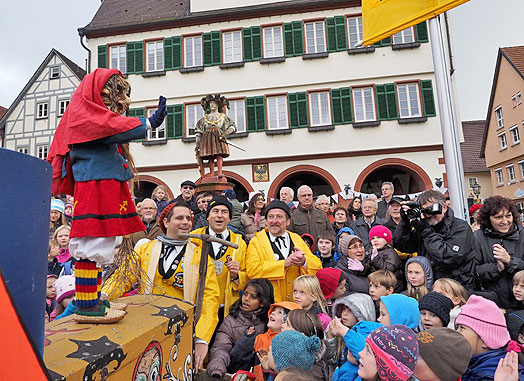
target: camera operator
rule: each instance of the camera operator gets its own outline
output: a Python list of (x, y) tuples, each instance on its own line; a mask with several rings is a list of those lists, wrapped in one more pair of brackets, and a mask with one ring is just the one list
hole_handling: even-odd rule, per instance
[(409, 253), (418, 252), (419, 256), (427, 257), (431, 263), (435, 279), (444, 278), (451, 278), (457, 280), (467, 289), (472, 290), (474, 286), (475, 268), (475, 252), (476, 248), (472, 231), (467, 222), (455, 217), (451, 208), (446, 205), (444, 196), (439, 191), (429, 190), (422, 193), (418, 199), (418, 203), (408, 202), (402, 202), (401, 218), (394, 235), (394, 247), (398, 250)]

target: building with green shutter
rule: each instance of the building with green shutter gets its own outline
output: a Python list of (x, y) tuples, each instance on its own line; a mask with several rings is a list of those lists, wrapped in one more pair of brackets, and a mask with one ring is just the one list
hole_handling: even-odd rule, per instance
[(358, 47), (363, 35), (360, 1), (336, 0), (223, 0), (219, 1), (193, 0), (135, 2), (128, 0), (104, 0), (91, 22), (79, 31), (86, 39), (89, 48), (91, 69), (98, 67), (116, 68), (125, 73), (132, 87), (131, 116), (146, 116), (154, 112), (160, 93), (168, 98), (168, 113), (164, 129), (153, 132), (143, 141), (132, 142), (131, 147), (139, 171), (142, 195), (147, 195), (156, 184), (165, 184), (175, 196), (182, 180), (198, 180), (199, 176), (194, 157), (194, 125), (204, 115), (198, 100), (207, 93), (219, 93), (231, 100), (228, 114), (237, 124), (238, 132), (231, 137), (232, 142), (244, 148), (246, 152), (232, 148), (224, 167), (226, 175), (234, 184), (242, 202), (252, 190), (264, 190), (269, 197), (276, 197), (281, 186), (311, 185), (315, 194), (337, 195), (349, 183), (353, 190), (365, 193), (379, 192), (382, 181), (393, 181), (398, 195), (414, 193), (433, 187), (432, 179), (445, 176), (441, 131), (435, 89), (433, 62), (426, 21), (368, 47)]

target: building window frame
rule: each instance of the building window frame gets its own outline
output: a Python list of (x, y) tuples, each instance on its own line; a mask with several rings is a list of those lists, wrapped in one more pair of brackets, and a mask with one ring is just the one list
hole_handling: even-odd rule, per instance
[(309, 115), (310, 127), (332, 125), (331, 95), (329, 90), (323, 89), (325, 90), (317, 90), (308, 92)]
[[(303, 22), (305, 54), (327, 53), (326, 23), (324, 19), (310, 20)], [(308, 28), (312, 28), (312, 29), (308, 31)], [(308, 44), (311, 40), (312, 44)], [(322, 34), (320, 37), (320, 33)]]
[(521, 179), (524, 180), (524, 160), (522, 160), (518, 162), (519, 167), (520, 169)]
[(108, 46), (109, 54), (109, 66), (110, 68), (119, 70), (121, 73), (125, 74), (127, 70), (127, 48), (125, 43), (117, 43), (119, 44), (110, 45)]
[(18, 147), (17, 148), (17, 152), (25, 154), (29, 154), (29, 147), (27, 146), (20, 146)]
[(504, 179), (503, 175), (502, 168), (497, 168), (493, 171), (495, 172), (495, 177), (497, 182), (497, 186), (503, 186), (504, 184)]
[(517, 106), (521, 104), (522, 104), (522, 96), (520, 90), (516, 95), (517, 102)]
[[(374, 85), (367, 85), (369, 86), (353, 87), (351, 88), (352, 96), (354, 119), (353, 117), (354, 123), (377, 121), (377, 114), (375, 94), (375, 89)], [(359, 118), (358, 110), (360, 105), (362, 109), (362, 117)], [(368, 90), (371, 92), (370, 96), (363, 93)], [(369, 105), (366, 101), (371, 100), (371, 102)], [(359, 99), (363, 103), (359, 104)]]
[(507, 149), (507, 140), (505, 132), (502, 132), (497, 135), (499, 142), (500, 147), (500, 151)]
[(476, 177), (470, 177), (468, 178), (469, 190), (473, 190), (473, 186), (476, 182), (478, 185), (478, 178)]
[(276, 130), (280, 130), (289, 129), (288, 100), (287, 94), (275, 94), (271, 95), (266, 95), (267, 129), (272, 131)]
[(247, 124), (246, 113), (247, 111), (245, 98), (231, 98), (233, 99), (228, 99), (230, 108), (227, 110), (227, 114), (230, 119), (234, 122), (237, 128), (236, 134), (243, 133), (247, 132), (247, 127), (246, 122)]
[[(147, 129), (146, 137), (146, 141), (162, 141), (166, 140), (166, 121), (165, 118), (161, 125), (154, 129)], [(146, 107), (146, 112), (147, 118), (151, 117), (157, 109), (157, 107)]]
[[(363, 38), (362, 15), (356, 15), (354, 16), (348, 16), (346, 21), (348, 44), (348, 49), (358, 49), (364, 47), (362, 46), (356, 47), (355, 45), (362, 42)], [(350, 25), (352, 20), (355, 20), (355, 26)], [(354, 37), (356, 34), (356, 41), (352, 38), (352, 34)], [(353, 27), (355, 29), (353, 33), (352, 32)]]
[(36, 107), (36, 119), (44, 119), (48, 118), (49, 114), (49, 102), (45, 101), (47, 102), (37, 102)]
[(36, 146), (36, 150), (37, 156), (39, 159), (46, 160), (48, 155), (48, 151), (49, 147), (48, 144), (39, 144)]
[(70, 100), (68, 99), (58, 100), (58, 105), (57, 116), (60, 117), (64, 114), (66, 109), (70, 102)]
[(156, 38), (155, 40), (145, 41), (146, 70), (146, 72), (156, 72), (164, 70), (164, 43), (163, 39), (157, 40)]
[[(203, 34), (197, 34), (195, 35), (191, 35), (183, 36), (183, 68), (195, 67), (199, 67), (203, 66)], [(188, 54), (189, 50), (191, 52), (191, 56), (189, 60)], [(200, 52), (196, 49), (199, 45)], [(199, 40), (199, 44), (197, 43), (197, 39)], [(191, 49), (187, 48), (191, 47)]]
[(504, 127), (504, 123), (502, 106), (499, 106), (494, 109), (494, 111), (497, 124), (497, 130), (502, 128)]
[(204, 115), (204, 111), (200, 103), (184, 103), (184, 133), (186, 138), (195, 137), (195, 130), (196, 124)]
[(509, 132), (511, 136), (512, 140), (512, 145), (515, 145), (520, 143), (520, 136), (518, 128), (518, 124), (516, 124), (509, 129)]
[(49, 70), (49, 79), (56, 79), (60, 78), (61, 75), (60, 66), (58, 65), (54, 66), (51, 66)]
[[(282, 23), (277, 25), (272, 25), (262, 26), (262, 34), (263, 58), (275, 58), (284, 57), (285, 53), (284, 48), (284, 33)], [(280, 36), (280, 41), (277, 41), (275, 37), (275, 30), (279, 30)], [(268, 43), (271, 47), (272, 54), (269, 54), (267, 47)], [(280, 45), (280, 52), (277, 52), (278, 45)], [(271, 31), (269, 36), (267, 35), (266, 31)]]
[(398, 45), (414, 43), (416, 39), (415, 31), (413, 27), (410, 27), (403, 30), (392, 35), (392, 44), (394, 45)]
[(506, 168), (508, 176), (508, 181), (511, 185), (512, 184), (516, 182), (516, 176), (514, 166), (514, 164), (508, 164), (510, 165), (506, 165)]
[[(422, 108), (422, 100), (420, 86), (420, 82), (403, 82), (399, 83), (396, 83), (396, 88), (397, 102), (399, 113), (399, 118), (414, 118), (423, 117)], [(416, 110), (414, 110), (413, 102), (416, 102)], [(406, 102), (406, 107), (402, 107), (404, 102)], [(402, 99), (404, 95), (405, 99)], [(413, 89), (415, 90), (413, 93)]]
[(222, 63), (225, 64), (241, 62), (243, 61), (243, 52), (242, 29), (236, 29), (230, 30), (222, 31)]

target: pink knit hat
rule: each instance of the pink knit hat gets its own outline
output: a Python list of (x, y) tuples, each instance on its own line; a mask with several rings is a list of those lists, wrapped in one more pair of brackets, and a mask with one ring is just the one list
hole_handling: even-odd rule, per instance
[(389, 245), (392, 241), (392, 234), (390, 230), (386, 227), (381, 225), (376, 225), (370, 230), (369, 235), (369, 237), (370, 241), (373, 237), (377, 236), (385, 239)]
[(507, 327), (504, 315), (501, 309), (492, 301), (476, 295), (471, 295), (466, 303), (461, 310), (455, 321), (455, 325), (464, 325), (472, 329), (484, 342), (490, 349), (498, 349), (506, 345), (510, 340), (510, 336)]
[(57, 303), (59, 303), (65, 298), (75, 295), (75, 277), (72, 275), (63, 275), (56, 280), (53, 284), (53, 286), (56, 290)]

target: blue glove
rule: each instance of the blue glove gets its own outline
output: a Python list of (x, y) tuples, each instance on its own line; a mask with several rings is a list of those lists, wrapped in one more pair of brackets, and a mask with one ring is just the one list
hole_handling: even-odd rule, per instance
[(159, 100), (158, 108), (152, 116), (148, 118), (149, 121), (151, 125), (152, 129), (155, 129), (161, 125), (164, 120), (165, 116), (167, 115), (166, 102), (166, 98), (160, 95)]

